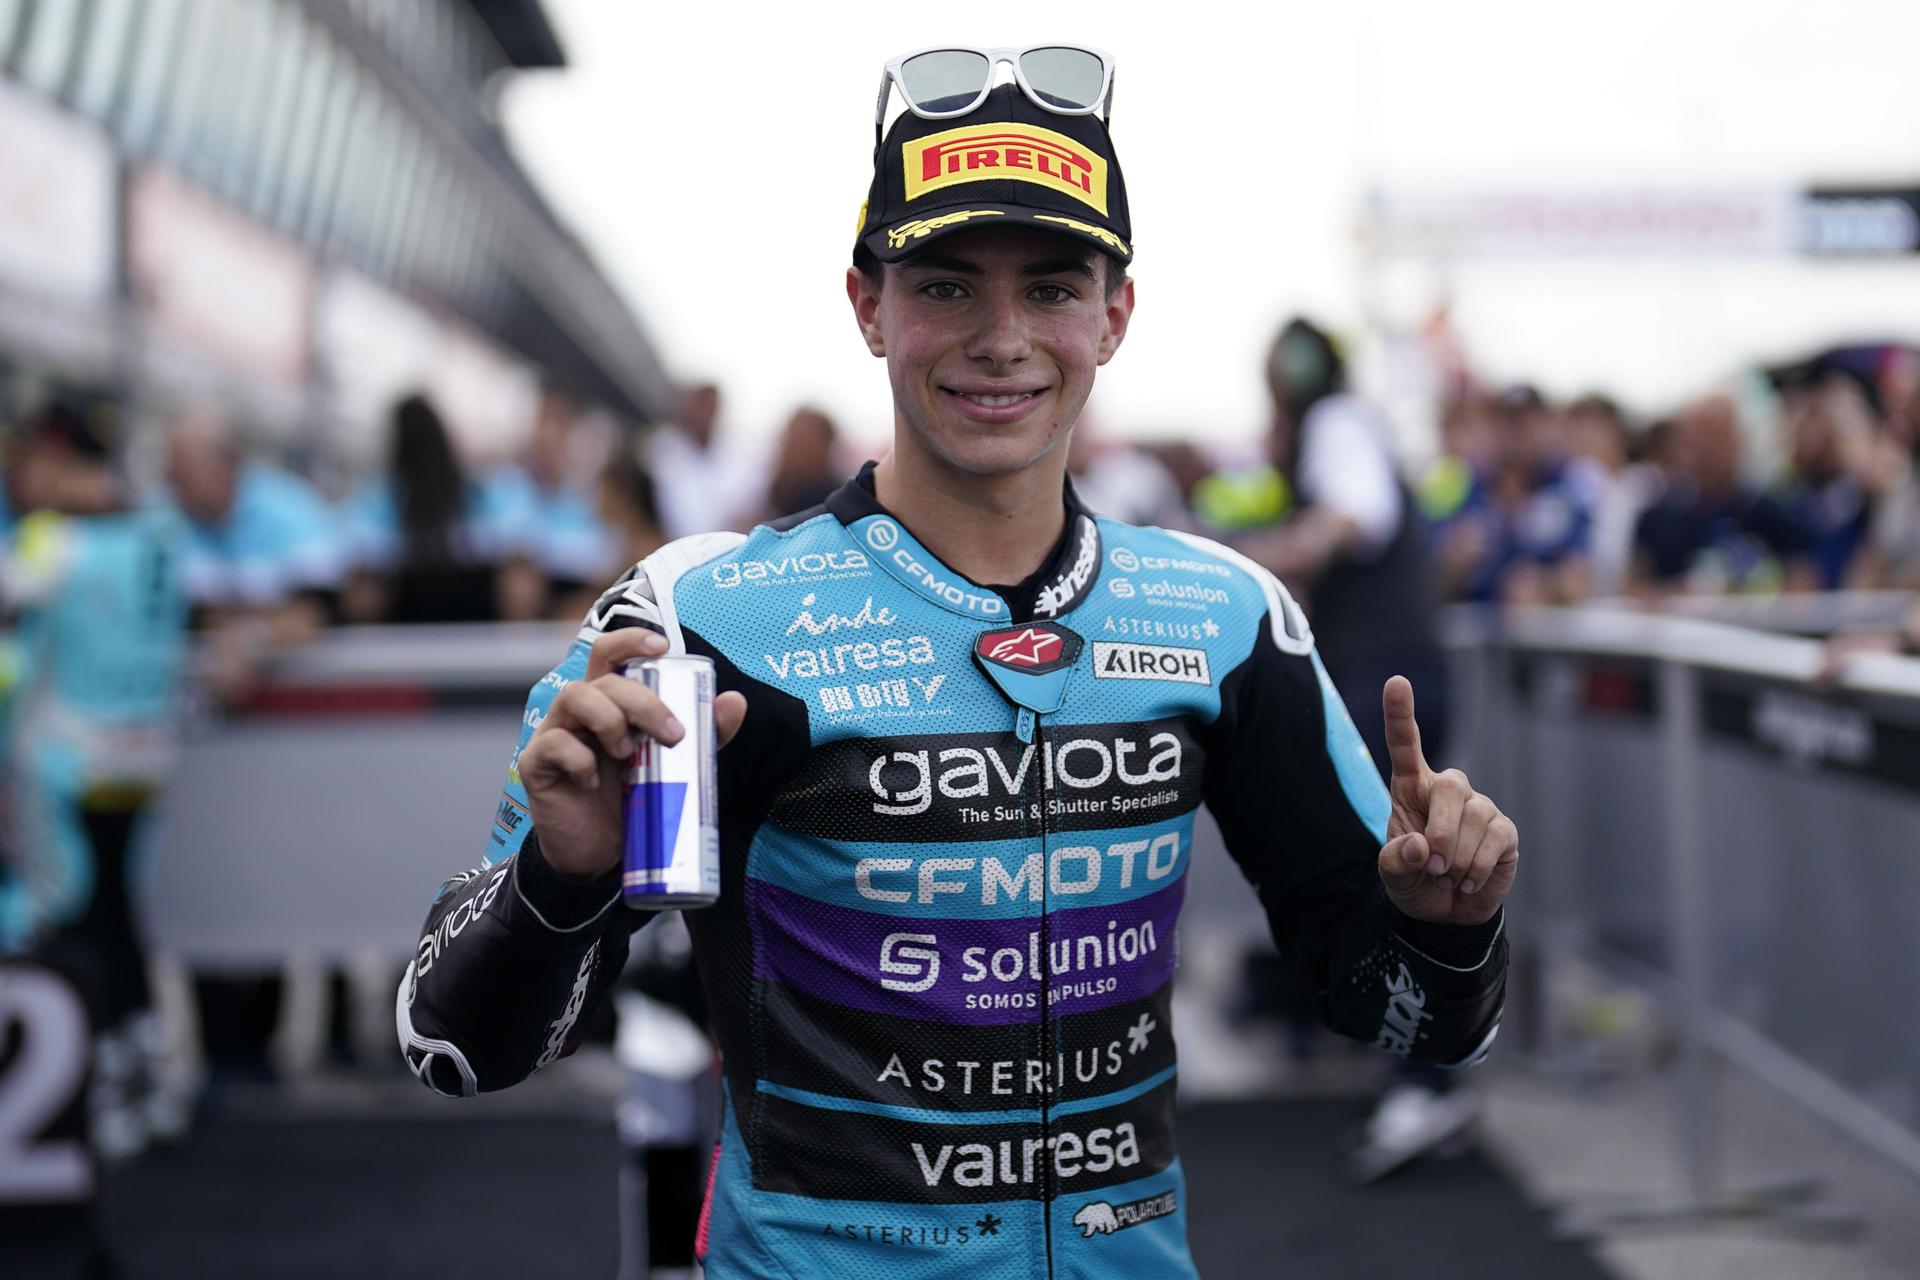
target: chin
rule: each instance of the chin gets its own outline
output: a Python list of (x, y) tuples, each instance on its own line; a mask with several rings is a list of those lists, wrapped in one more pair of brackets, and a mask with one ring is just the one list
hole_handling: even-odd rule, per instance
[(985, 478), (1015, 474), (1028, 469), (1047, 458), (1067, 438), (1064, 432), (1041, 439), (1026, 437), (969, 438), (963, 430), (939, 442), (936, 452), (948, 465), (964, 473)]

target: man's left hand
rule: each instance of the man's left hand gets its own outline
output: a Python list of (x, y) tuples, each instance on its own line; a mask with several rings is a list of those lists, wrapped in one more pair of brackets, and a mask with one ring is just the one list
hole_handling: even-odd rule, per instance
[(1517, 872), (1518, 838), (1516, 826), (1488, 797), (1474, 790), (1465, 774), (1457, 768), (1434, 774), (1422, 754), (1411, 683), (1402, 676), (1393, 676), (1382, 691), (1386, 738), (1392, 768), (1388, 840), (1379, 853), (1378, 870), (1390, 899), (1401, 912), (1418, 920), (1451, 925), (1474, 925), (1490, 920), (1505, 899)]

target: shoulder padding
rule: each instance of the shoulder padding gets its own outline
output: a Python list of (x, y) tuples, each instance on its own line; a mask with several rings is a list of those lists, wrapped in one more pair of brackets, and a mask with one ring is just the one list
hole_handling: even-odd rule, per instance
[(662, 633), (669, 641), (669, 654), (685, 654), (685, 646), (674, 603), (673, 587), (685, 573), (733, 551), (746, 541), (746, 535), (727, 531), (689, 536), (665, 545), (631, 568), (604, 593), (585, 617), (578, 637), (590, 643), (606, 632), (639, 625)]
[(1169, 535), (1204, 553), (1221, 560), (1245, 573), (1265, 593), (1271, 634), (1275, 646), (1285, 653), (1304, 655), (1313, 649), (1313, 634), (1304, 613), (1281, 582), (1269, 571), (1241, 553), (1207, 538), (1176, 530), (1163, 530)]

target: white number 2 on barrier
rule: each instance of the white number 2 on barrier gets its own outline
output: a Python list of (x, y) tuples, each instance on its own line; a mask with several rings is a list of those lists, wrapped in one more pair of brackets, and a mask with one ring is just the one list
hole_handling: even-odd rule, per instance
[(12, 1042), (17, 1048), (8, 1061), (0, 1062), (0, 1203), (61, 1203), (90, 1198), (93, 1192), (94, 1169), (80, 1140), (48, 1141), (42, 1136), (79, 1095), (87, 1080), (90, 1039), (85, 1011), (70, 986), (46, 971), (8, 966), (0, 971), (0, 1048)]

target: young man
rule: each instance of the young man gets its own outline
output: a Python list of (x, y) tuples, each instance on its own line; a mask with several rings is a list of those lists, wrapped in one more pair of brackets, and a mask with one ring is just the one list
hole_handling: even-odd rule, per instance
[(702, 1229), (710, 1277), (1191, 1275), (1173, 1123), (1175, 1061), (1168, 1010), (1176, 925), (1197, 805), (1207, 803), (1334, 1028), (1409, 1055), (1462, 1063), (1482, 1052), (1499, 1018), (1505, 954), (1500, 907), (1517, 864), (1514, 826), (1460, 775), (1425, 768), (1404, 680), (1385, 690), (1395, 780), (1388, 794), (1316, 656), (1304, 618), (1269, 574), (1212, 543), (1090, 517), (1064, 481), (1068, 437), (1100, 367), (1120, 346), (1134, 305), (1126, 196), (1103, 122), (1109, 64), (1094, 53), (1098, 93), (1025, 65), (1018, 85), (947, 88), (960, 108), (915, 91), (911, 58), (889, 69), (911, 106), (884, 137), (846, 288), (862, 339), (887, 365), (896, 411), (894, 450), (814, 509), (752, 532), (682, 539), (643, 561), (596, 605), (565, 663), (535, 690), (486, 865), (443, 889), (399, 997), (399, 1033), (416, 1074), (450, 1095), (504, 1087), (565, 1052), (618, 971), (638, 916), (619, 906), (620, 772), (639, 734), (675, 742), (683, 729), (618, 667), (669, 650), (710, 656), (719, 671), (721, 902), (687, 916), (723, 1053), (727, 1106)]

